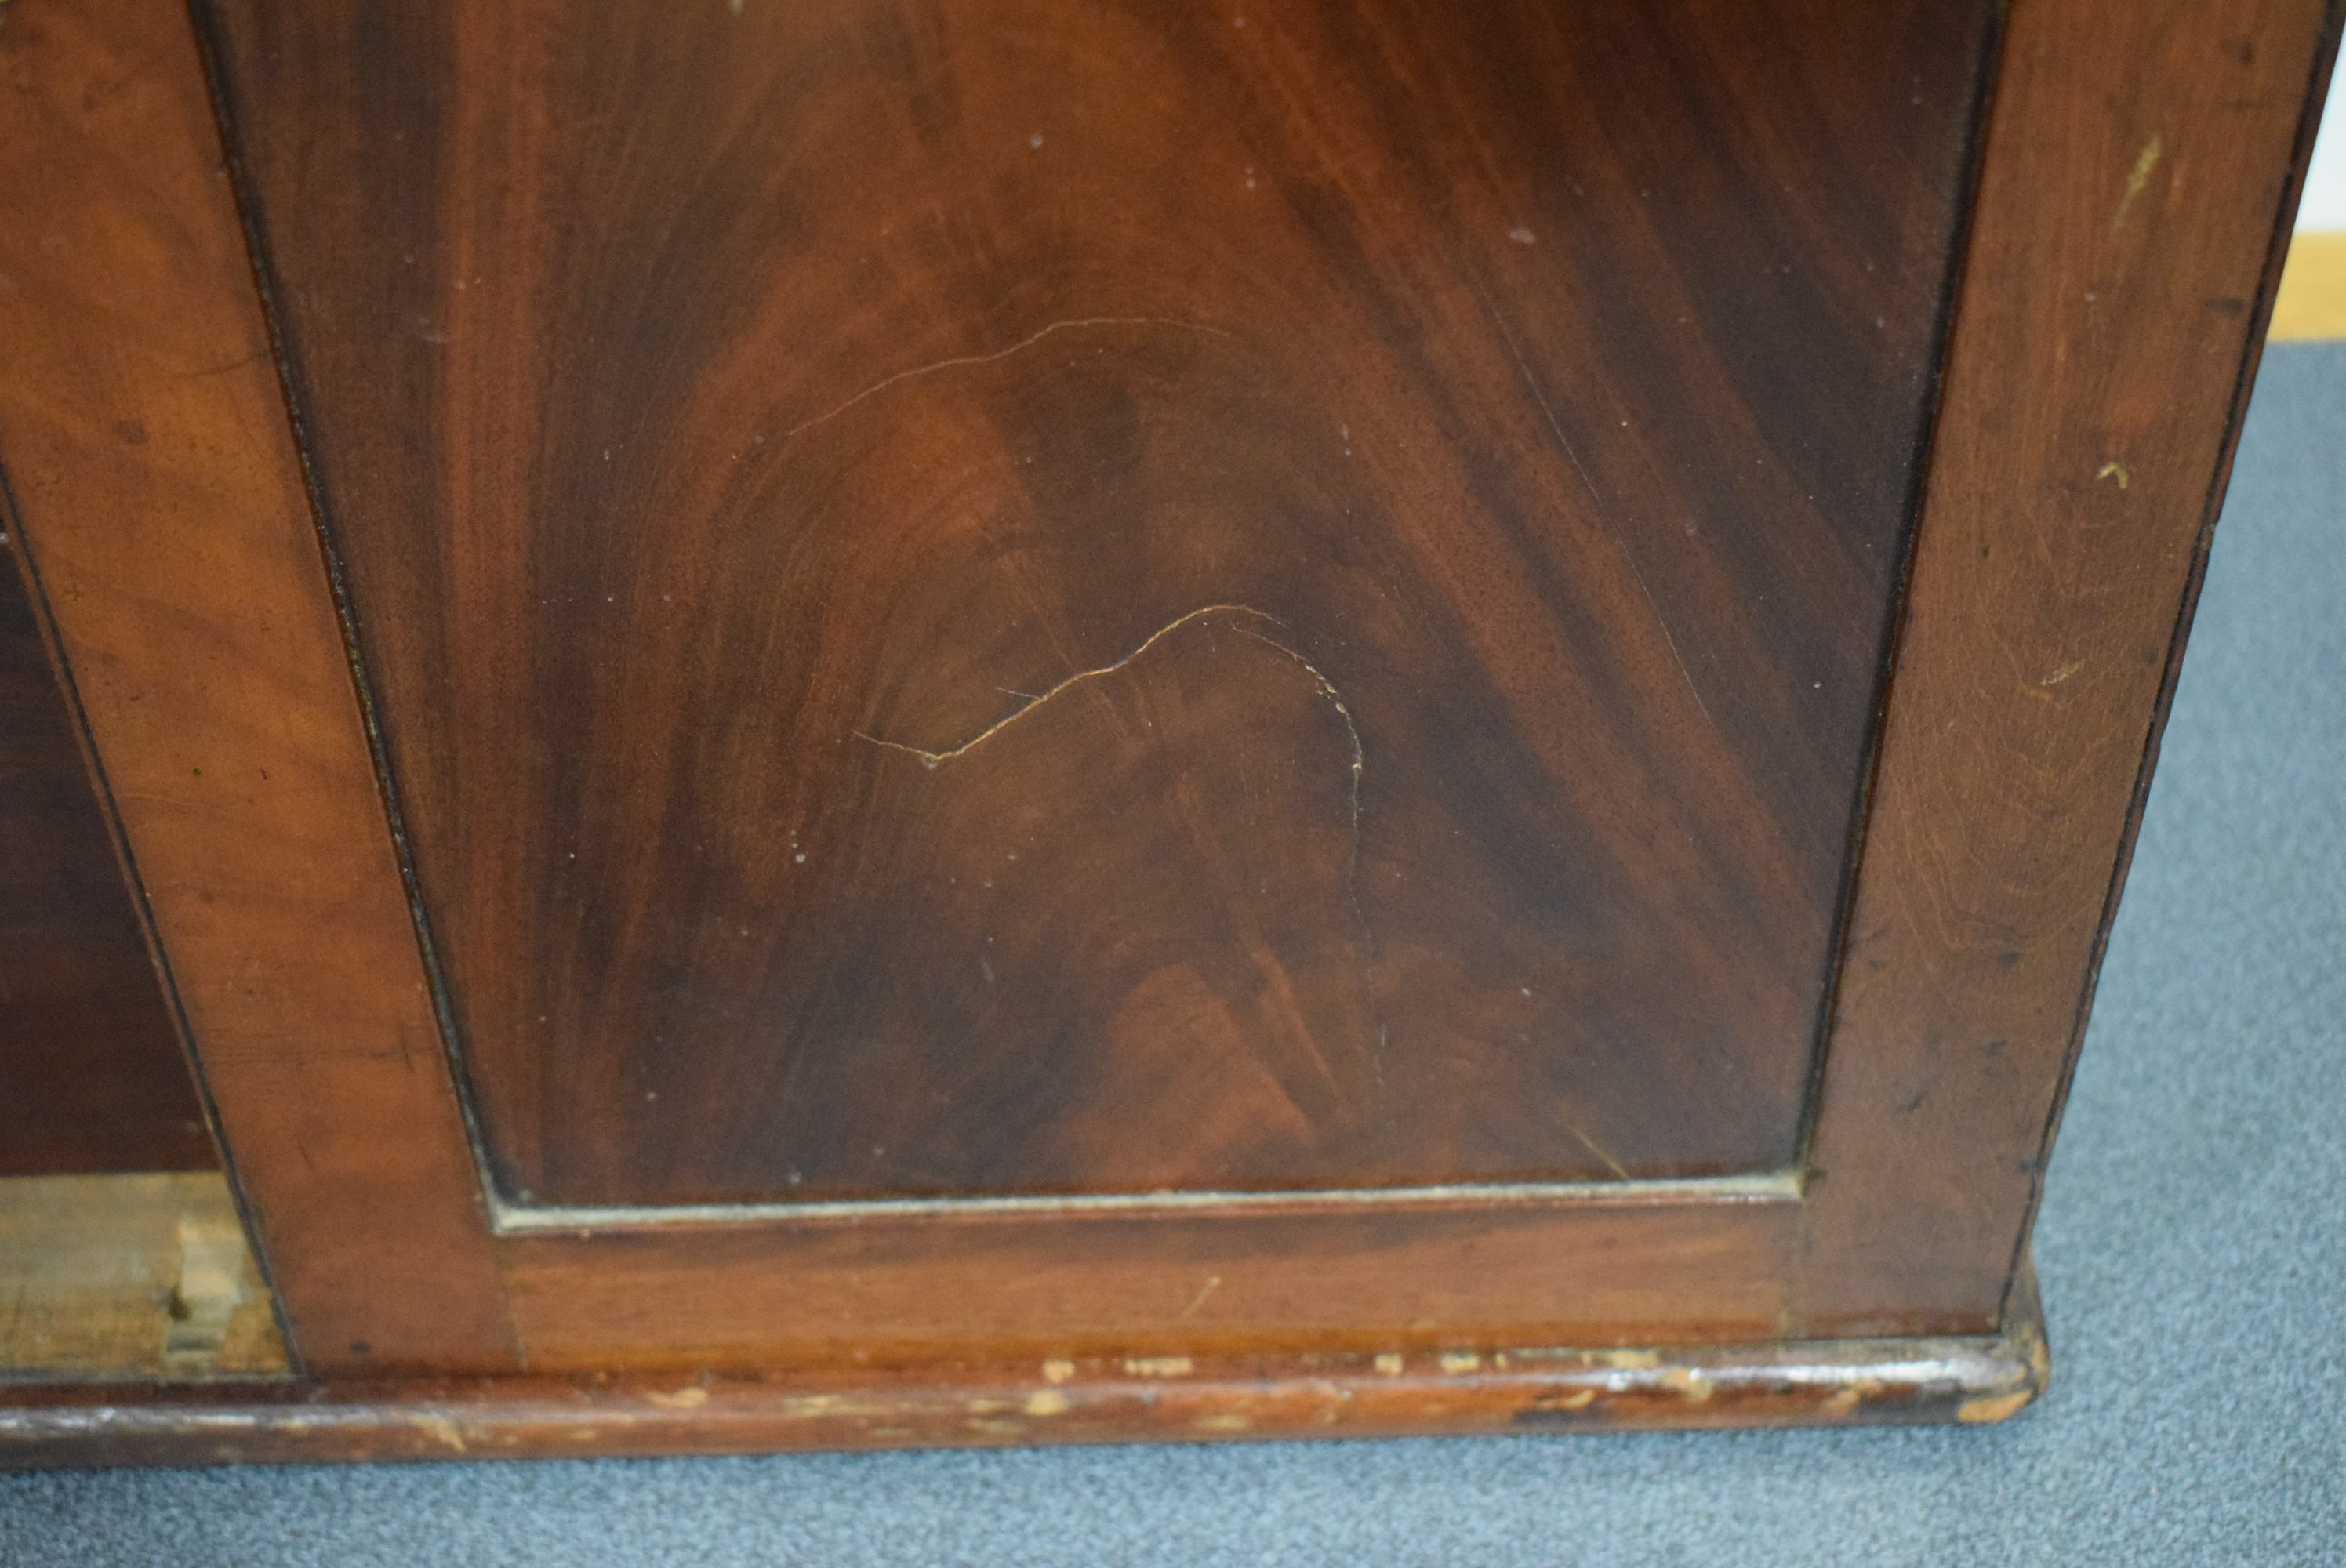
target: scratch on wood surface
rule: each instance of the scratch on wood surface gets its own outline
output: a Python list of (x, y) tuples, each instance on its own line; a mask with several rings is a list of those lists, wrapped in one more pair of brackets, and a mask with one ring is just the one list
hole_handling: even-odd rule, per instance
[(2132, 206), (2144, 190), (2163, 152), (2163, 138), (2154, 133), (2143, 146), (2127, 177), (2111, 226), (2113, 231), (2122, 225)]
[(1631, 1179), (1627, 1171), (1606, 1149), (1568, 1120), (1558, 1118), (1566, 1132), (1603, 1163), (1619, 1180), (1627, 1181)]
[(1194, 1316), (1211, 1294), (1223, 1283), (1220, 1275), (1209, 1276), (1202, 1287), (1198, 1289), (1176, 1320), (1186, 1321)]
[(2085, 667), (2085, 661), (2080, 659), (2066, 662), (2038, 682), (2039, 687), (2049, 687), (2064, 682)]
[(225, 375), (258, 363), (267, 357), (266, 350), (255, 349), (238, 357), (167, 373), (160, 379), (172, 382), (202, 379)]
[(1723, 735), (1696, 681), (1671, 629), (1632, 552), (1611, 524), (1603, 500), (1582, 458), (1564, 431), (1553, 407), (1533, 372), (1527, 359), (1486, 290), (1477, 279), (1472, 284), (1515, 364), (1519, 375), (1539, 408), (1556, 443), (1567, 458), (1592, 501), (1594, 517), (1618, 550), (1705, 721), (1715, 733)]
[(1159, 327), (1231, 339), (1235, 334), (1204, 323), (1173, 318), (1133, 316), (1081, 318), (1051, 322), (1020, 341), (1000, 350), (980, 354), (951, 357), (898, 372), (868, 387), (824, 412), (806, 420), (783, 432), (778, 442), (784, 443), (801, 433), (836, 419), (862, 402), (902, 382), (949, 369), (991, 363), (1011, 357), (1059, 331), (1118, 327)]

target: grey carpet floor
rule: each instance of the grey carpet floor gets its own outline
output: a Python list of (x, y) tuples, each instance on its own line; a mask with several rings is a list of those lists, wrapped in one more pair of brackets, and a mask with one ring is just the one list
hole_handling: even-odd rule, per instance
[(0, 1563), (47, 1565), (670, 1564), (689, 1565), (1422, 1564), (2346, 1563), (2346, 344), (2279, 347), (2267, 358), (2148, 815), (2052, 1176), (2036, 1246), (2056, 1359), (2053, 1390), (2032, 1410), (1999, 1428), (1367, 1442), (994, 1453), (62, 1474), (0, 1479)]

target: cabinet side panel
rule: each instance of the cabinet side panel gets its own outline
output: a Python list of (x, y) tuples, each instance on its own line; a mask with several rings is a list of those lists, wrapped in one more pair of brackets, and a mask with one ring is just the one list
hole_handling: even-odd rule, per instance
[(301, 1356), (311, 1369), (384, 1365), (502, 1368), (514, 1359), (454, 1094), (441, 1049), (194, 40), (185, 14), (168, 0), (64, 0), (13, 13), (0, 32), (0, 136), (12, 168), (0, 188), (0, 320), (11, 361), (0, 385), (0, 449), (33, 581), (48, 607), (224, 1138)]

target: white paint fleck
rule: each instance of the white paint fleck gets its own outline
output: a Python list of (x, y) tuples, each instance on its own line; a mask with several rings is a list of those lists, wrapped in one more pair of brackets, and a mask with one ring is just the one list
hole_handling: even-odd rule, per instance
[(1517, 226), (1510, 230), (1508, 234), (1509, 239), (1521, 245), (1532, 245), (1536, 243), (1536, 237), (1531, 229), (1523, 226)]

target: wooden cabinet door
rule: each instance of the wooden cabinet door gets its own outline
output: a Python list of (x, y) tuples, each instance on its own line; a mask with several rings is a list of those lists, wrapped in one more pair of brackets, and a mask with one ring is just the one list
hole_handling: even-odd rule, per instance
[[(2037, 1185), (2239, 404), (2329, 25), (2320, 0), (1495, 4), (1003, 0), (607, 5), (200, 0), (191, 37), (165, 5), (47, 5), (10, 19), (11, 141), (45, 148), (17, 180), (0, 311), (26, 347), (0, 425), (26, 558), (45, 585), (299, 1357), (312, 1375), (780, 1373), (863, 1391), (862, 1415), (808, 1410), (793, 1441), (929, 1441), (1351, 1422), (1376, 1426), (1934, 1410), (1953, 1382), (1761, 1380), (1705, 1411), (1721, 1348), (2006, 1332)], [(908, 1410), (959, 1377), (1013, 1390), (1008, 1410)]]

